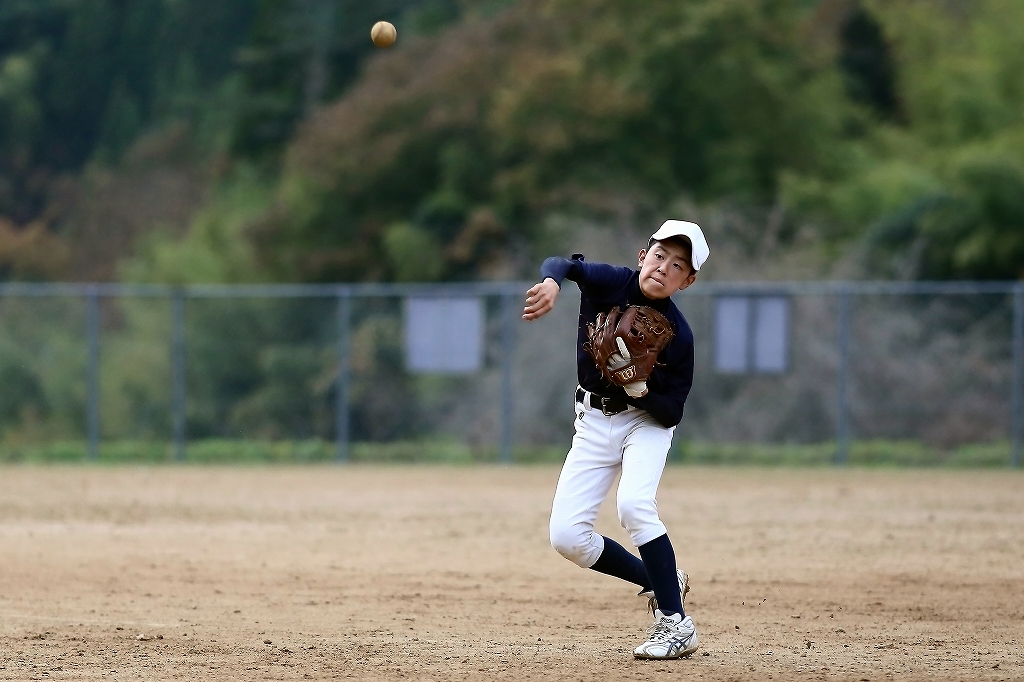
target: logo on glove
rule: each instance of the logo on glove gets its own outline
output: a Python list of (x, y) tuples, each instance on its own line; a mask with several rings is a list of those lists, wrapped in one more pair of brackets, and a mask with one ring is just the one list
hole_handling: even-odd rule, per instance
[(613, 372), (617, 383), (621, 385), (633, 381), (636, 376), (636, 367), (631, 365), (624, 369)]

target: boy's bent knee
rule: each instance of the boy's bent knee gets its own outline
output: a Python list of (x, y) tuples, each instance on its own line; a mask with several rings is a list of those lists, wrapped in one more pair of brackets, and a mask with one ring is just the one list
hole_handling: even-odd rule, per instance
[(600, 555), (603, 548), (603, 539), (591, 530), (569, 525), (563, 526), (552, 524), (550, 528), (550, 542), (552, 547), (565, 558), (584, 568), (588, 568), (596, 562)]

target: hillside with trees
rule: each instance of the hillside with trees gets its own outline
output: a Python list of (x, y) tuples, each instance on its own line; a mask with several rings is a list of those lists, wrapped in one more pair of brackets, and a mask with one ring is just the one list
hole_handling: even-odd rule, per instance
[[(0, 7), (0, 277), (9, 280), (287, 281), (434, 280), (529, 277), (543, 254), (567, 250), (583, 234), (642, 234), (667, 214), (706, 222), (725, 259), (718, 276), (1016, 279), (1024, 274), (1024, 6), (1009, 0), (956, 1), (806, 0), (649, 0), (641, 12), (626, 0), (526, 0), (480, 3), (420, 0), (228, 0), (217, 2), (9, 0)], [(379, 17), (395, 21), (401, 38), (392, 50), (375, 51), (366, 34)]]

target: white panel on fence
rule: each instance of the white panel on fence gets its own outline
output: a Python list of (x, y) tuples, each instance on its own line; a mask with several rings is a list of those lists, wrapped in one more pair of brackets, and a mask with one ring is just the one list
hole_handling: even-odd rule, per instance
[(425, 373), (470, 373), (478, 371), (482, 367), (483, 351), (483, 331), (484, 313), (482, 299), (475, 297), (455, 298), (406, 298), (404, 310), (406, 366), (409, 371)]
[(759, 297), (754, 299), (756, 307), (753, 356), (755, 370), (764, 373), (781, 373), (786, 371), (788, 356), (789, 300), (784, 297)]
[(748, 355), (749, 299), (745, 297), (719, 297), (715, 303), (715, 367), (719, 372), (730, 373), (740, 373), (748, 370)]

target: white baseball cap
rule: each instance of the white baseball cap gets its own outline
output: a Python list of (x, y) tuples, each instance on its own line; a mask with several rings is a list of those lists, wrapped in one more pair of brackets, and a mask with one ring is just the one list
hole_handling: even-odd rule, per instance
[(651, 237), (650, 242), (659, 241), (678, 236), (682, 236), (689, 239), (691, 246), (691, 255), (692, 265), (695, 271), (699, 270), (706, 261), (710, 253), (708, 245), (702, 230), (696, 223), (676, 220), (667, 220)]

